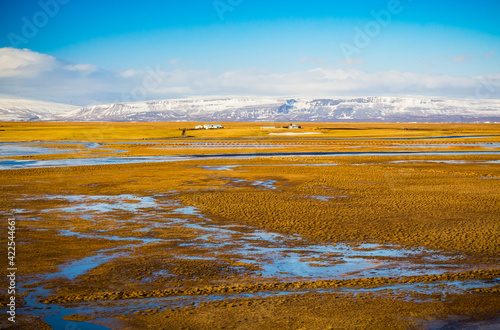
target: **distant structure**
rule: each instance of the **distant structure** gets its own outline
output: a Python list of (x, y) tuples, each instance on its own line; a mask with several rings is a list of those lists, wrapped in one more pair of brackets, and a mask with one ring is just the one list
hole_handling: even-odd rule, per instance
[(204, 124), (204, 129), (220, 129), (225, 128), (220, 124)]
[(205, 124), (202, 126), (203, 125), (199, 125), (195, 126), (195, 129), (223, 129), (224, 127), (220, 124)]
[(285, 126), (284, 128), (293, 129), (301, 129), (302, 127), (295, 124), (290, 124), (289, 126)]

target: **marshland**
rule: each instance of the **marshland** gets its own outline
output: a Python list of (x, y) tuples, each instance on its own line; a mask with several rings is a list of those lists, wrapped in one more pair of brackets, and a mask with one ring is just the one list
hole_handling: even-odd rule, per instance
[[(495, 326), (500, 323), (500, 126), (496, 124), (366, 124), (300, 123), (303, 128), (288, 136), (290, 130), (263, 128), (264, 123), (223, 123), (224, 129), (182, 131), (199, 123), (3, 123), (0, 138), (1, 210), (6, 222), (8, 217), (16, 218), (16, 256), (19, 305), (16, 325), (5, 322), (2, 326), (16, 327), (101, 329), (188, 328), (268, 328), (316, 329), (365, 327), (386, 329)], [(7, 228), (5, 224), (0, 238), (3, 247), (7, 246)], [(279, 128), (283, 123), (269, 123)]]

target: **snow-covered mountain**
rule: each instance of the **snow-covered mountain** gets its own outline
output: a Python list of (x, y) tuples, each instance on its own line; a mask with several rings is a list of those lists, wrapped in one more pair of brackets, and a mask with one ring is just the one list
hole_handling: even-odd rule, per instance
[(65, 112), (80, 108), (78, 106), (49, 102), (31, 100), (21, 99), (4, 99), (0, 98), (0, 121), (27, 121), (48, 119), (55, 115)]
[(455, 99), (416, 97), (373, 97), (314, 99), (291, 99), (231, 97), (214, 99), (181, 99), (126, 103), (118, 103), (86, 107), (55, 116), (54, 119), (65, 121), (221, 121), (304, 122), (356, 121), (375, 122), (500, 122), (500, 100)]
[(416, 122), (500, 122), (500, 100), (457, 99), (420, 97), (350, 97), (319, 99), (293, 99), (250, 97), (229, 97), (223, 98), (189, 99), (178, 99), (97, 105), (80, 108), (72, 106), (44, 102), (24, 103), (14, 102), (11, 107), (6, 106), (9, 100), (0, 100), (0, 120), (43, 120), (66, 121), (191, 121), (216, 121), (223, 122), (232, 121), (277, 122)]

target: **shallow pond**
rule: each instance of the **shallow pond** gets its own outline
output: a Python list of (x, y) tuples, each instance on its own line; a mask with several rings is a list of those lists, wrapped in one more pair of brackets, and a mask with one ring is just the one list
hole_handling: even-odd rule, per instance
[[(437, 274), (449, 272), (461, 255), (447, 254), (419, 249), (406, 249), (391, 245), (365, 244), (352, 245), (342, 244), (329, 245), (309, 243), (298, 235), (283, 235), (253, 228), (236, 225), (218, 225), (194, 207), (181, 205), (175, 200), (169, 198), (170, 192), (160, 196), (140, 196), (128, 195), (108, 196), (60, 195), (41, 197), (47, 199), (65, 201), (69, 204), (45, 211), (65, 219), (85, 212), (86, 219), (97, 222), (116, 219), (107, 217), (108, 212), (134, 211), (146, 230), (158, 227), (180, 226), (195, 232), (197, 237), (179, 245), (201, 250), (211, 249), (212, 255), (176, 255), (180, 259), (212, 259), (220, 257), (257, 266), (260, 276), (275, 279), (297, 280), (306, 279), (334, 279), (347, 278)], [(97, 302), (76, 304), (72, 307), (37, 303), (38, 300), (51, 293), (47, 290), (40, 288), (29, 292), (27, 300), (28, 304), (24, 309), (43, 316), (45, 320), (56, 329), (70, 324), (81, 329), (102, 329), (88, 322), (75, 322), (62, 320), (62, 315), (99, 312), (127, 313), (155, 308), (159, 310), (195, 304), (206, 301), (247, 297), (263, 297), (282, 294), (299, 293), (299, 291), (255, 293), (232, 295), (213, 295), (201, 297), (176, 297), (110, 302), (106, 302), (107, 307)], [(61, 278), (73, 280), (100, 265), (121, 257), (133, 255), (134, 248), (146, 244), (162, 243), (170, 240), (153, 237), (143, 238), (134, 231), (128, 231), (128, 236), (113, 236), (103, 232), (82, 233), (69, 229), (62, 229), (59, 234), (80, 237), (109, 239), (128, 242), (126, 246), (98, 251), (88, 257), (63, 264), (57, 272), (38, 277), (37, 281)], [(422, 287), (416, 285), (398, 285), (390, 288), (417, 292)], [(149, 210), (154, 210), (163, 221), (157, 222), (153, 216), (149, 221), (142, 222)], [(475, 284), (484, 286), (482, 282), (467, 282), (467, 285), (458, 283), (452, 284), (462, 290)], [(171, 276), (168, 272), (158, 271), (154, 276)], [(335, 292), (353, 290), (358, 289), (342, 289)], [(133, 222), (136, 217), (126, 221)], [(433, 286), (426, 283), (428, 289)], [(461, 265), (461, 270), (467, 266)]]
[[(364, 244), (352, 246), (343, 244), (329, 245), (318, 245), (305, 242), (301, 237), (296, 235), (290, 236), (248, 228), (243, 231), (227, 226), (222, 227), (214, 223), (194, 207), (178, 205), (176, 201), (146, 196), (120, 195), (116, 196), (49, 196), (48, 199), (68, 200), (69, 205), (45, 211), (65, 217), (76, 216), (84, 212), (85, 218), (98, 222), (106, 219), (107, 212), (128, 211), (136, 213), (135, 217), (129, 220), (117, 220), (125, 226), (136, 218), (144, 219), (144, 212), (156, 212), (159, 218), (163, 207), (168, 207), (161, 222), (155, 222), (155, 218), (142, 223), (143, 229), (129, 232), (129, 236), (116, 236), (105, 232), (80, 233), (69, 230), (60, 230), (60, 234), (90, 238), (99, 238), (122, 241), (134, 241), (138, 244), (159, 243), (162, 239), (151, 237), (145, 238), (137, 235), (137, 231), (146, 231), (158, 227), (180, 226), (196, 231), (197, 238), (181, 244), (195, 249), (217, 251), (227, 254), (226, 247), (231, 246), (231, 254), (226, 257), (258, 266), (261, 270), (261, 275), (267, 277), (292, 278), (332, 278), (347, 277), (419, 275), (430, 273), (440, 273), (448, 270), (460, 255), (447, 255), (434, 251), (426, 251), (418, 249), (404, 249), (388, 245)], [(275, 189), (273, 180), (253, 182), (256, 188)], [(326, 196), (309, 196), (320, 200)], [(175, 214), (191, 216), (179, 218)], [(410, 261), (416, 259), (421, 261), (417, 263)], [(107, 219), (114, 220), (115, 216)]]
[[(71, 142), (63, 141), (59, 142), (0, 142), (0, 157), (17, 156), (25, 156), (40, 155), (64, 153), (85, 152), (95, 152), (100, 150), (108, 152), (112, 152), (117, 153), (126, 151), (113, 149), (107, 149), (106, 146), (100, 143), (92, 142)], [(59, 147), (65, 147), (63, 148), (57, 148)]]
[(342, 156), (346, 157), (357, 156), (453, 156), (476, 155), (500, 155), (500, 151), (420, 151), (372, 152), (289, 152), (249, 153), (220, 154), (200, 155), (159, 156), (135, 157), (107, 157), (91, 158), (73, 159), (39, 160), (0, 159), (0, 170), (31, 168), (56, 167), (85, 166), (94, 165), (108, 165), (159, 162), (181, 161), (211, 159), (245, 159), (275, 157), (329, 157)]
[(18, 144), (4, 143), (0, 143), (0, 157), (15, 156), (22, 156), (39, 155), (61, 153), (67, 153), (74, 152), (77, 150), (68, 150), (53, 148), (34, 146), (27, 144)]

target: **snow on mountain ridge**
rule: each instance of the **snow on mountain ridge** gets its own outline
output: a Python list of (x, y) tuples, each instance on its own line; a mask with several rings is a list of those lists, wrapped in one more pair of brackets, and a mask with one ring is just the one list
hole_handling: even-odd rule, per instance
[(112, 121), (187, 121), (191, 120), (242, 121), (329, 121), (335, 120), (346, 121), (486, 121), (500, 120), (500, 100), (478, 100), (411, 97), (362, 97), (319, 99), (303, 99), (233, 97), (229, 98), (195, 99), (182, 99), (110, 104), (81, 108), (56, 117), (61, 120)]
[[(383, 97), (346, 97), (306, 99), (259, 97), (232, 97), (177, 99), (96, 105), (80, 108), (64, 105), (57, 108), (72, 107), (69, 111), (57, 113), (47, 105), (46, 110), (38, 103), (38, 113), (28, 106), (24, 110), (14, 107), (4, 109), (4, 120), (45, 120), (68, 121), (219, 121), (258, 121), (279, 122), (283, 121), (308, 122), (349, 121), (452, 122), (500, 121), (500, 100), (457, 99), (422, 97)], [(19, 112), (15, 119), (8, 119), (7, 113), (10, 111)], [(0, 99), (0, 112), (2, 103)]]
[(22, 99), (0, 98), (0, 121), (23, 121), (47, 119), (55, 115), (61, 114), (73, 110), (80, 108), (77, 106), (51, 102)]

